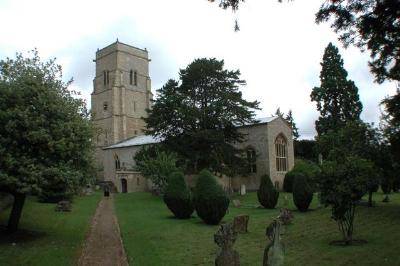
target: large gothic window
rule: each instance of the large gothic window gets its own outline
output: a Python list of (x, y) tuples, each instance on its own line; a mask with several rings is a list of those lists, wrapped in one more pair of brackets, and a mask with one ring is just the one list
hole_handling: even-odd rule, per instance
[(283, 172), (287, 171), (288, 166), (287, 149), (287, 143), (285, 138), (281, 135), (280, 135), (276, 138), (275, 143), (276, 165), (276, 170), (279, 172)]
[(252, 148), (248, 148), (247, 151), (248, 170), (248, 173), (255, 173), (257, 172), (256, 159), (256, 151)]

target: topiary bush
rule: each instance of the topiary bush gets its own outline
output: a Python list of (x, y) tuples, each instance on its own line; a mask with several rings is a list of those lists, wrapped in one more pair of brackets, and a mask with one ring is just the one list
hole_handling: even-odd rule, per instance
[(297, 173), (294, 169), (288, 172), (287, 172), (284, 178), (283, 187), (284, 192), (292, 193), (293, 191), (293, 182), (295, 178), (295, 177), (298, 172)]
[(190, 218), (194, 210), (194, 205), (193, 205), (191, 193), (187, 186), (185, 182), (183, 173), (179, 172), (174, 172), (169, 178), (167, 187), (163, 197), (164, 202), (170, 210), (175, 216), (176, 218), (181, 219), (186, 219)]
[(313, 190), (311, 186), (310, 186), (308, 182), (307, 177), (305, 174), (299, 173), (301, 174), (297, 175), (294, 181), (293, 186), (293, 199), (294, 203), (298, 209), (298, 210), (302, 212), (306, 212), (308, 209), (311, 202), (313, 198)]
[(279, 197), (279, 192), (275, 189), (269, 176), (267, 175), (262, 175), (260, 179), (260, 185), (259, 189), (257, 193), (258, 199), (261, 205), (266, 208), (271, 209), (275, 208), (276, 205)]
[(194, 204), (197, 214), (206, 224), (215, 225), (219, 224), (222, 219), (225, 215), (229, 205), (229, 198), (223, 190), (221, 186), (217, 184), (216, 178), (207, 170), (202, 170), (199, 174), (194, 193)]

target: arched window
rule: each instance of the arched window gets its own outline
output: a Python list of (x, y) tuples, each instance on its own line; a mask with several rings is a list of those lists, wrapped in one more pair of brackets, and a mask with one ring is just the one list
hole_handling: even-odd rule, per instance
[(132, 85), (133, 81), (133, 70), (130, 70), (129, 80), (129, 84)]
[(106, 76), (106, 84), (109, 84), (109, 72), (107, 69)]
[(137, 73), (135, 70), (134, 75), (134, 85), (137, 86)]
[(119, 158), (117, 154), (114, 154), (115, 164), (115, 169), (118, 170), (122, 167), (120, 167), (120, 162)]
[(103, 79), (104, 85), (106, 85), (107, 79), (106, 75), (106, 71), (103, 71)]
[(247, 151), (248, 170), (248, 173), (255, 173), (257, 172), (256, 157), (256, 151), (252, 148), (248, 148)]
[(103, 104), (103, 111), (107, 111), (108, 109), (108, 104), (109, 103), (105, 102)]
[(278, 136), (275, 141), (275, 145), (276, 163), (276, 170), (279, 172), (283, 172), (287, 171), (288, 166), (287, 157), (287, 144), (286, 140), (283, 135), (278, 135)]

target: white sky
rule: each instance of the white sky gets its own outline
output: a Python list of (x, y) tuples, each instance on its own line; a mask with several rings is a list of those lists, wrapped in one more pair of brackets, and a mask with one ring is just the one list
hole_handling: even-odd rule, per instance
[[(201, 57), (213, 57), (224, 60), (227, 68), (241, 70), (242, 76), (247, 82), (247, 86), (242, 89), (244, 98), (261, 102), (262, 110), (257, 113), (258, 117), (271, 116), (279, 106), (285, 114), (291, 108), (302, 138), (311, 138), (315, 135), (314, 122), (318, 115), (315, 104), (310, 101), (311, 88), (319, 85), (320, 64), (325, 47), (331, 42), (338, 46), (350, 79), (354, 80), (359, 90), (361, 100), (364, 106), (362, 117), (366, 122), (378, 122), (380, 114), (379, 102), (386, 96), (395, 94), (395, 83), (375, 84), (367, 67), (368, 53), (363, 54), (356, 48), (343, 49), (337, 39), (337, 35), (330, 29), (328, 24), (318, 25), (314, 24), (315, 14), (323, 0), (296, 0), (292, 2), (279, 4), (276, 0), (247, 0), (236, 14), (221, 9), (205, 0), (120, 0), (108, 1), (0, 0), (0, 58), (13, 57), (16, 52), (25, 52), (34, 48), (38, 48), (40, 56), (45, 59), (55, 57), (63, 68), (65, 79), (74, 78), (73, 88), (80, 91), (90, 106), (90, 96), (95, 69), (94, 59), (96, 50), (115, 42), (117, 38), (122, 42), (141, 48), (147, 48), (151, 57), (150, 72), (153, 93), (170, 78), (177, 78), (179, 69), (187, 66), (193, 59)], [(234, 33), (233, 27), (235, 17), (239, 20), (241, 31)]]

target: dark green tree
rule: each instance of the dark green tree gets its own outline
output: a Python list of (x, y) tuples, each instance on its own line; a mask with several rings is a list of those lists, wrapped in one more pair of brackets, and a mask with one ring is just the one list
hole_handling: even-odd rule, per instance
[[(376, 191), (376, 187), (378, 186), (381, 179), (381, 173), (389, 173), (391, 168), (388, 153), (384, 153), (384, 143), (382, 143), (382, 137), (378, 130), (371, 125), (358, 121), (353, 121), (348, 123), (342, 128), (337, 131), (330, 130), (324, 135), (317, 137), (317, 149), (327, 160), (338, 161), (347, 156), (352, 156), (365, 159), (372, 163), (376, 169), (366, 180), (369, 194), (369, 205), (372, 206), (372, 193)], [(390, 177), (391, 175), (386, 176)]]
[(292, 129), (293, 135), (293, 139), (296, 141), (299, 137), (300, 136), (298, 132), (298, 129), (295, 122), (294, 123), (293, 113), (292, 115), (292, 110), (289, 110), (288, 114), (286, 115), (285, 120), (288, 122)]
[(258, 109), (258, 101), (250, 102), (243, 99), (239, 87), (245, 84), (245, 81), (240, 79), (240, 74), (239, 70), (233, 71), (224, 69), (224, 61), (203, 58), (195, 60), (184, 69), (180, 70), (180, 82), (169, 80), (158, 92), (158, 97), (155, 101), (152, 109), (148, 110), (149, 116), (145, 120), (147, 124), (147, 133), (164, 139), (163, 143), (169, 149), (176, 152), (179, 156), (187, 161), (188, 170), (196, 173), (199, 169), (208, 168), (214, 171), (232, 176), (240, 172), (245, 171), (247, 162), (243, 155), (243, 150), (237, 148), (232, 144), (243, 142), (243, 135), (236, 129), (239, 126), (255, 122), (253, 110)]
[(167, 206), (175, 216), (176, 218), (181, 219), (186, 219), (190, 218), (194, 210), (194, 207), (190, 191), (185, 182), (183, 172), (176, 172), (171, 174), (168, 183), (167, 188), (164, 194), (163, 199)]
[(368, 49), (372, 60), (369, 63), (372, 72), (375, 76), (377, 81), (380, 83), (387, 79), (400, 81), (400, 25), (399, 21), (400, 13), (400, 5), (398, 0), (386, 0), (382, 1), (372, 0), (346, 0), (342, 1), (328, 0), (321, 7), (316, 16), (316, 22), (319, 23), (328, 21), (332, 22), (331, 27), (340, 35), (339, 39), (346, 47), (353, 44), (363, 50)]
[(325, 161), (322, 165), (322, 171), (319, 185), (321, 190), (322, 198), (327, 206), (332, 206), (332, 218), (337, 222), (343, 238), (342, 242), (347, 245), (351, 245), (353, 241), (354, 220), (355, 214), (356, 204), (361, 198), (364, 193), (368, 190), (367, 186), (369, 177), (374, 174), (376, 170), (371, 162), (367, 160), (352, 156), (347, 157), (342, 157), (341, 160), (335, 161)]
[(384, 123), (384, 133), (389, 142), (394, 161), (400, 166), (400, 83), (399, 83), (397, 92), (394, 96), (388, 97), (382, 101), (383, 106), (384, 104), (385, 112), (383, 117)]
[(343, 66), (343, 61), (337, 48), (331, 43), (329, 43), (325, 50), (322, 63), (321, 62), (322, 69), (320, 75), (321, 84), (320, 87), (314, 87), (311, 94), (311, 100), (317, 102), (317, 109), (320, 113), (320, 117), (316, 122), (316, 129), (319, 136), (323, 135), (330, 130), (337, 130), (343, 127), (348, 121), (359, 121), (362, 109), (362, 105), (359, 99), (358, 90), (353, 81), (347, 79), (347, 73)]
[(310, 204), (311, 204), (313, 197), (313, 191), (312, 187), (309, 183), (308, 177), (303, 173), (299, 172), (297, 176), (295, 178), (293, 184), (293, 199), (294, 203), (298, 209), (298, 210), (302, 212), (306, 212), (308, 209)]
[(227, 195), (223, 190), (221, 186), (216, 182), (216, 177), (211, 174), (208, 170), (202, 170), (199, 175), (194, 192), (194, 203), (197, 215), (207, 224), (214, 225), (219, 224), (219, 223), (225, 215), (229, 205), (229, 199)]
[(278, 107), (275, 113), (275, 117), (276, 116), (283, 118), (284, 118), (284, 114), (280, 109), (280, 107)]
[[(46, 62), (41, 61), (36, 50), (33, 50), (30, 57), (25, 58), (21, 54), (17, 54), (15, 59), (7, 59), (0, 61), (0, 123), (3, 127), (0, 131), (0, 191), (11, 193), (15, 198), (7, 228), (11, 231), (17, 230), (26, 195), (31, 194), (40, 194), (44, 189), (49, 190), (75, 191), (79, 185), (85, 184), (92, 173), (92, 145), (91, 141), (93, 134), (88, 112), (83, 101), (74, 97), (72, 92), (68, 89), (69, 82), (63, 83), (61, 68), (53, 59)], [(57, 184), (57, 188), (52, 188), (50, 184)]]
[(260, 185), (258, 190), (257, 193), (258, 200), (261, 205), (266, 208), (271, 209), (275, 208), (276, 205), (279, 197), (279, 192), (275, 189), (269, 176), (268, 175), (264, 175), (260, 177)]

